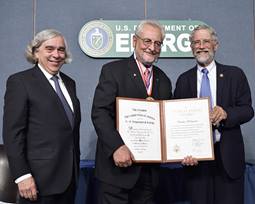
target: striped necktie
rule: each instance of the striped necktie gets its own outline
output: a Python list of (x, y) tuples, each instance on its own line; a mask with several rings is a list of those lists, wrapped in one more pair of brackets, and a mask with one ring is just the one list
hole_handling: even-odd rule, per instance
[(69, 121), (73, 129), (74, 123), (74, 115), (65, 97), (64, 96), (64, 95), (60, 87), (58, 80), (58, 76), (54, 75), (51, 79), (54, 81), (56, 92), (60, 99), (64, 108)]
[(150, 71), (147, 67), (144, 73), (145, 86), (148, 92), (150, 85), (150, 76), (151, 78), (150, 73)]

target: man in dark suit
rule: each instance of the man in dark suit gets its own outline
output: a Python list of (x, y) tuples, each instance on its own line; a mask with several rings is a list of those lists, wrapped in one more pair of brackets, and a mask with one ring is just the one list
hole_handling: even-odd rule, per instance
[(209, 95), (212, 107), (210, 117), (213, 126), (215, 161), (198, 162), (192, 155), (185, 158), (182, 163), (187, 166), (185, 167), (187, 174), (187, 190), (189, 198), (192, 204), (242, 204), (244, 200), (244, 172), (245, 168), (244, 151), (244, 145), (240, 125), (249, 121), (253, 117), (254, 113), (251, 103), (251, 95), (249, 85), (244, 72), (238, 67), (219, 64), (214, 59), (215, 53), (218, 47), (218, 41), (216, 33), (213, 28), (206, 25), (200, 25), (192, 33), (190, 37), (192, 51), (197, 63), (195, 67), (180, 75), (177, 81), (174, 94), (175, 98), (192, 98), (199, 97), (202, 90), (203, 73), (205, 73), (205, 68), (208, 72), (207, 77), (209, 80), (210, 93)]
[[(92, 120), (98, 136), (96, 159), (95, 175), (99, 181), (99, 188), (98, 203), (103, 204), (144, 204), (152, 203), (154, 191), (157, 185), (159, 165), (147, 164), (134, 164), (132, 158), (132, 154), (121, 138), (119, 133), (116, 128), (116, 105), (115, 101), (117, 96), (124, 97), (147, 99), (148, 97), (156, 99), (171, 99), (171, 83), (168, 77), (157, 67), (153, 65), (160, 55), (161, 47), (164, 37), (164, 30), (158, 22), (147, 20), (141, 22), (137, 27), (133, 39), (134, 55), (126, 59), (105, 64), (102, 69), (98, 84), (96, 88), (94, 98), (92, 110)], [(146, 73), (149, 70), (148, 79), (146, 81)]]
[(75, 81), (60, 71), (63, 64), (71, 61), (70, 54), (65, 40), (61, 33), (53, 29), (49, 29), (39, 32), (27, 47), (27, 60), (36, 65), (32, 68), (12, 75), (8, 78), (4, 102), (3, 133), (4, 144), (7, 151), (11, 172), (18, 186), (20, 196), (19, 203), (26, 204), (32, 203), (57, 204), (69, 204), (74, 203), (75, 187), (77, 181), (79, 168), (79, 158), (80, 154), (79, 145), (80, 107), (79, 101), (76, 95)]

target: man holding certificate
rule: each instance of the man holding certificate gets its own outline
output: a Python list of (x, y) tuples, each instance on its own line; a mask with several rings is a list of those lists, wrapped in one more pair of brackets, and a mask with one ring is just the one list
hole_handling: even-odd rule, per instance
[(182, 74), (177, 80), (175, 92), (174, 91), (175, 98), (179, 98), (209, 97), (211, 101), (211, 109), (210, 118), (213, 125), (214, 147), (215, 157), (215, 161), (205, 161), (197, 163), (196, 159), (191, 156), (186, 157), (182, 163), (186, 165), (187, 179), (187, 190), (189, 198), (192, 204), (242, 204), (244, 201), (244, 171), (245, 167), (244, 152), (244, 145), (240, 125), (249, 121), (253, 117), (254, 113), (251, 103), (251, 95), (249, 85), (246, 77), (244, 73), (240, 68), (233, 66), (229, 66), (220, 64), (214, 60), (215, 53), (218, 47), (218, 41), (216, 33), (213, 28), (206, 25), (201, 25), (194, 29), (190, 37), (192, 51), (197, 63), (195, 67)]
[(127, 59), (111, 62), (103, 65), (98, 84), (95, 91), (92, 110), (92, 120), (98, 136), (96, 156), (96, 161), (95, 174), (99, 182), (99, 190), (98, 203), (103, 204), (109, 203), (114, 204), (146, 204), (153, 203), (153, 196), (158, 180), (158, 174), (159, 166), (155, 164), (134, 164), (132, 154), (128, 148), (124, 143), (116, 127), (116, 97), (125, 97), (141, 99), (149, 99), (166, 100), (172, 98), (171, 89), (171, 83), (169, 79), (162, 70), (152, 64), (158, 59), (164, 38), (164, 30), (158, 22), (149, 20), (144, 20), (137, 26), (133, 40), (134, 54)]

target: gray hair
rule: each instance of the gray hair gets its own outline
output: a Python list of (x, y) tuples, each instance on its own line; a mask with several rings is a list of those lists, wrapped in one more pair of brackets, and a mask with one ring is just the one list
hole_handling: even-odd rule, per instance
[(44, 42), (55, 37), (61, 36), (64, 40), (65, 48), (65, 63), (70, 63), (72, 60), (71, 54), (68, 48), (68, 46), (66, 40), (62, 34), (58, 31), (53, 29), (46, 29), (36, 34), (36, 35), (32, 41), (28, 44), (26, 49), (25, 54), (27, 61), (33, 64), (35, 64), (39, 61), (38, 60), (35, 56), (35, 52), (42, 44)]
[(154, 20), (144, 20), (140, 22), (138, 26), (137, 26), (135, 31), (135, 35), (138, 35), (139, 36), (143, 29), (145, 25), (149, 25), (156, 28), (160, 29), (161, 33), (162, 42), (164, 40), (165, 36), (165, 32), (164, 28), (158, 21)]
[(199, 31), (200, 30), (205, 30), (209, 31), (210, 34), (213, 40), (217, 43), (218, 43), (218, 39), (216, 31), (210, 26), (204, 24), (202, 25), (198, 25), (191, 33), (191, 34), (189, 38), (191, 43), (193, 40), (195, 32)]

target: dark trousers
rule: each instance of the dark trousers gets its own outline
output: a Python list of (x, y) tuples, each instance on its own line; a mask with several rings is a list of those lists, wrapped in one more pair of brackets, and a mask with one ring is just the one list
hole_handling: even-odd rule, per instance
[(153, 200), (155, 189), (152, 184), (152, 178), (151, 169), (148, 167), (142, 167), (142, 169), (138, 180), (134, 187), (131, 189), (126, 189), (115, 186), (101, 182), (99, 182), (98, 197), (98, 204), (154, 204)]
[(228, 176), (225, 171), (223, 167), (219, 150), (219, 146), (216, 142), (215, 149), (215, 161), (199, 162), (198, 166), (194, 167), (185, 167), (185, 171), (187, 176), (186, 185), (187, 194), (188, 198), (191, 202), (191, 204), (244, 204), (244, 176), (237, 179), (233, 179)]
[(20, 197), (18, 203), (19, 204), (74, 204), (75, 200), (75, 193), (76, 189), (74, 179), (72, 179), (72, 181), (70, 185), (69, 186), (66, 191), (60, 194), (51, 195), (47, 196), (41, 196), (39, 193), (38, 198), (36, 201), (31, 201), (27, 199), (25, 199)]

